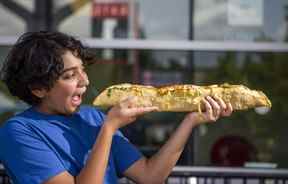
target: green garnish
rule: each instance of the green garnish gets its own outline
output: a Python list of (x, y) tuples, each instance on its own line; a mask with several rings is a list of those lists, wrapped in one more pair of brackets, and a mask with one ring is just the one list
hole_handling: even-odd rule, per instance
[(111, 97), (112, 88), (109, 88), (107, 94), (108, 97)]

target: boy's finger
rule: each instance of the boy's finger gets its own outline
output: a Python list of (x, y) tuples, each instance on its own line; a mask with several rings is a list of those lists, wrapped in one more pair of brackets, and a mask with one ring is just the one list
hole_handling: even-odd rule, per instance
[(227, 103), (227, 108), (222, 112), (222, 116), (230, 116), (232, 114), (233, 110), (232, 104), (231, 103)]
[(221, 98), (216, 95), (213, 96), (213, 97), (217, 102), (220, 106), (221, 110), (225, 110), (227, 107), (225, 103)]
[(128, 97), (121, 100), (119, 104), (121, 106), (119, 107), (125, 108), (133, 106), (136, 102), (136, 97), (134, 96), (128, 96)]
[(213, 116), (216, 118), (218, 118), (221, 112), (221, 110), (220, 106), (212, 97), (208, 96), (206, 98), (209, 102), (210, 105), (211, 103), (213, 114)]
[(159, 110), (158, 109), (158, 107), (152, 106), (150, 107), (142, 107), (132, 108), (128, 110), (127, 114), (130, 116), (137, 116), (150, 112)]
[(201, 100), (204, 102), (205, 108), (205, 112), (206, 110), (205, 114), (208, 114), (210, 120), (211, 119), (213, 118), (213, 112), (212, 107), (209, 102), (205, 99)]

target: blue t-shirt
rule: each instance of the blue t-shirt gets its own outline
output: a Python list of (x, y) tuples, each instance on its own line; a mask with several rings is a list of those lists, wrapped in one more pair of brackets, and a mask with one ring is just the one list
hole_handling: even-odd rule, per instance
[[(22, 113), (15, 116), (7, 121), (0, 129), (0, 159), (3, 163), (14, 184), (39, 184), (64, 171), (68, 171), (73, 176), (77, 176), (85, 164), (105, 117), (103, 113), (92, 107), (82, 106), (78, 112), (70, 116), (50, 115), (46, 115), (38, 112), (33, 108), (28, 109)], [(142, 157), (141, 153), (118, 131), (113, 137), (111, 151), (109, 157), (109, 161), (105, 176), (105, 184), (112, 184), (117, 183), (118, 177), (122, 175), (125, 170)]]

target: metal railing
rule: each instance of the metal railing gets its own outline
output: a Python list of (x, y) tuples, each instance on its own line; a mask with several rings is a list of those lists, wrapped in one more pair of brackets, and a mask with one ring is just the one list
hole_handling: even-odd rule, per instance
[(255, 168), (246, 168), (212, 167), (175, 167), (171, 175), (168, 180), (172, 178), (180, 178), (181, 182), (179, 183), (188, 184), (267, 184), (286, 184), (288, 181), (288, 169), (277, 169)]
[[(288, 169), (274, 169), (252, 168), (240, 168), (218, 167), (175, 167), (165, 183), (170, 184), (288, 184)], [(5, 172), (2, 168), (0, 171), (0, 184), (10, 184), (9, 179)], [(119, 181), (120, 184), (133, 184), (133, 182), (125, 178)]]
[[(165, 183), (168, 184), (288, 184), (288, 169), (280, 169), (246, 168), (241, 168), (219, 167), (175, 167)], [(131, 184), (134, 183), (126, 179), (122, 179), (120, 183), (123, 184)]]
[(0, 184), (10, 184), (10, 180), (8, 176), (3, 168), (3, 167), (0, 166)]
[[(114, 49), (143, 50), (160, 50), (197, 51), (236, 51), (259, 52), (288, 52), (288, 44), (285, 42), (255, 42), (233, 41), (215, 41), (179, 40), (156, 40), (130, 39), (116, 39), (108, 40), (104, 39), (86, 38), (80, 38), (83, 43), (91, 48), (108, 49)], [(11, 46), (16, 42), (17, 38), (16, 36), (0, 36), (0, 46)]]

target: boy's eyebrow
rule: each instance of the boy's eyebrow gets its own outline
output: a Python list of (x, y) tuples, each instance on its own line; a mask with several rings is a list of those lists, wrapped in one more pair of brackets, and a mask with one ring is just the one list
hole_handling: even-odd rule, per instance
[(72, 67), (64, 69), (61, 73), (62, 74), (68, 71), (77, 69), (76, 65), (75, 67)]

